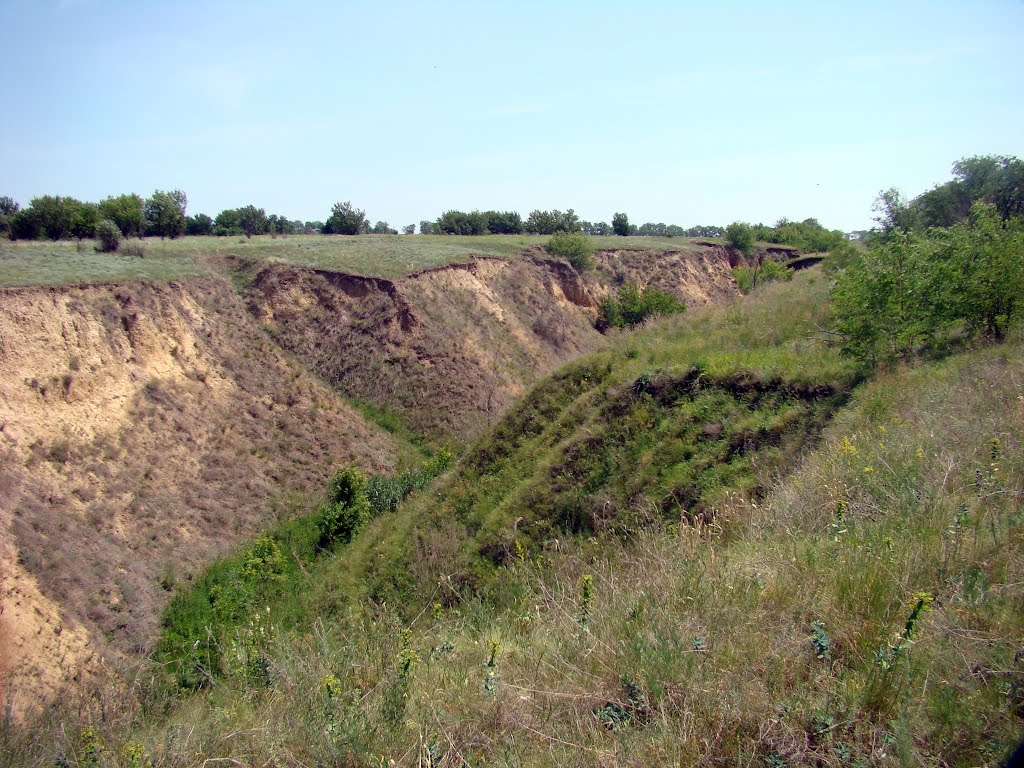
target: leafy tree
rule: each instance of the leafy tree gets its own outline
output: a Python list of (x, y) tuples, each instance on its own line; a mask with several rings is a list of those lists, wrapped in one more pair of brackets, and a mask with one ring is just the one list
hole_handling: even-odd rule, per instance
[(76, 216), (81, 205), (79, 201), (71, 197), (51, 196), (43, 196), (31, 199), (30, 206), (39, 229), (39, 235), (55, 241), (68, 238), (72, 235)]
[(144, 201), (138, 194), (127, 194), (114, 197), (109, 197), (99, 203), (99, 217), (113, 220), (125, 237), (140, 237), (144, 236), (146, 218), (145, 214)]
[(214, 222), (213, 234), (219, 236), (233, 236), (242, 234), (241, 213), (240, 209), (226, 209), (218, 214)]
[(43, 237), (43, 227), (40, 212), (31, 206), (16, 213), (10, 218), (10, 235), (12, 239), (33, 240)]
[(742, 252), (748, 256), (752, 255), (755, 247), (755, 241), (754, 230), (750, 225), (743, 222), (734, 222), (726, 227), (725, 235), (727, 243), (733, 248)]
[(251, 238), (254, 234), (261, 234), (267, 231), (269, 224), (268, 218), (264, 209), (255, 207), (252, 204), (238, 209), (238, 225), (242, 232), (247, 238)]
[(186, 229), (186, 219), (187, 197), (183, 191), (179, 190), (166, 191), (156, 190), (152, 196), (146, 200), (144, 208), (148, 234), (173, 239), (183, 234)]
[(411, 235), (415, 233), (416, 229), (416, 224), (410, 224), (403, 226), (403, 234), (407, 235)]
[(186, 225), (186, 233), (191, 236), (204, 236), (212, 234), (214, 226), (214, 220), (209, 216), (202, 213), (198, 213), (188, 218)]
[(836, 331), (844, 338), (843, 351), (871, 363), (886, 362), (908, 357), (935, 336), (944, 313), (935, 311), (942, 300), (935, 290), (944, 291), (935, 279), (936, 272), (931, 257), (933, 244), (914, 233), (894, 231), (890, 237), (851, 262), (839, 276), (832, 292)]
[(19, 204), (10, 197), (6, 196), (0, 196), (0, 235), (9, 234), (12, 228), (13, 217), (19, 212), (20, 208)]
[(378, 221), (369, 232), (373, 234), (379, 234), (394, 235), (398, 234), (397, 230), (393, 229), (386, 221)]
[(569, 209), (564, 213), (558, 210), (545, 211), (537, 210), (532, 211), (525, 225), (525, 230), (530, 233), (544, 235), (550, 235), (559, 231), (574, 232), (581, 231), (580, 221), (573, 209)]
[(419, 228), (420, 234), (427, 235), (434, 233), (434, 222), (425, 220), (421, 220), (419, 224)]
[(619, 212), (613, 215), (612, 222), (612, 228), (615, 235), (620, 236), (628, 236), (630, 227), (627, 214)]
[(977, 202), (972, 208), (969, 219), (950, 229), (947, 236), (945, 262), (952, 266), (951, 274), (942, 274), (937, 281), (944, 283), (949, 299), (941, 308), (951, 310), (952, 317), (963, 320), (968, 331), (977, 332), (997, 340), (1003, 339), (1010, 324), (1016, 315), (1018, 305), (1024, 292), (1024, 219), (1002, 221), (996, 206)]
[(794, 275), (794, 271), (772, 260), (763, 260), (753, 267), (744, 266), (733, 268), (733, 275), (742, 294), (748, 293), (759, 284), (776, 281), (791, 281)]
[(97, 226), (100, 220), (98, 206), (92, 203), (78, 203), (77, 207), (73, 215), (72, 220), (71, 233), (75, 238), (80, 240), (94, 237), (96, 234)]
[(486, 228), (492, 234), (521, 234), (523, 231), (523, 222), (519, 213), (512, 211), (489, 211), (484, 214), (486, 219)]
[(303, 232), (306, 234), (319, 234), (324, 233), (325, 223), (318, 221), (306, 221), (303, 227)]
[(369, 231), (369, 223), (364, 211), (353, 208), (349, 201), (336, 203), (332, 208), (331, 215), (324, 224), (323, 229), (324, 234), (355, 235)]
[(546, 250), (551, 254), (561, 256), (567, 259), (578, 272), (583, 272), (593, 267), (593, 245), (589, 237), (581, 232), (564, 232), (557, 232), (551, 237), (546, 246)]
[(122, 235), (115, 222), (109, 219), (101, 219), (96, 226), (96, 234), (100, 243), (97, 249), (102, 252), (114, 252), (118, 250)]
[(454, 210), (448, 210), (435, 223), (432, 230), (434, 234), (471, 235), (484, 235), (489, 234), (487, 216), (479, 211), (466, 212)]

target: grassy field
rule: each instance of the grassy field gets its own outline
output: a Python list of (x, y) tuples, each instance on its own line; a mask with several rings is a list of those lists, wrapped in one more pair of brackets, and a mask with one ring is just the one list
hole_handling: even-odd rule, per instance
[[(143, 258), (97, 253), (92, 242), (11, 242), (0, 239), (0, 286), (50, 285), (131, 281), (162, 281), (204, 273), (209, 259), (229, 256), (387, 278), (394, 278), (446, 264), (464, 262), (477, 255), (514, 258), (546, 244), (548, 236), (494, 236), (464, 237), (423, 235), (403, 236), (373, 235), (351, 236), (293, 235), (280, 237), (260, 236), (249, 239), (234, 237), (186, 237), (174, 240), (147, 239), (140, 242), (146, 254)], [(597, 249), (651, 249), (663, 251), (694, 248), (694, 241), (689, 239), (593, 237)]]

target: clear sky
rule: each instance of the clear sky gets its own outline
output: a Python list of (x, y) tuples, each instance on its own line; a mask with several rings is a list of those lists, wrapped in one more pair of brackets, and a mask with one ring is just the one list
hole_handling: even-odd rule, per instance
[(829, 228), (856, 229), (871, 226), (871, 204), (880, 189), (895, 185), (911, 197), (949, 178), (952, 161), (974, 154), (1024, 155), (1024, 2), (1017, 0), (962, 2), (503, 2), (242, 2), (147, 0), (0, 0), (0, 66), (5, 75), (0, 105), (0, 192), (26, 204), (34, 195), (61, 194), (96, 201), (113, 194), (180, 188), (188, 194), (190, 214), (251, 204), (293, 218), (324, 220), (334, 202), (346, 200), (395, 228), (455, 209), (574, 209), (583, 219), (608, 221), (623, 210), (633, 223), (704, 224), (816, 217)]

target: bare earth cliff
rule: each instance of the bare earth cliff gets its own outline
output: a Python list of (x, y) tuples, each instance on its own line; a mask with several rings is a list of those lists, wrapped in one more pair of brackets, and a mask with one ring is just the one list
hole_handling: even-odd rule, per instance
[(511, 260), (480, 258), (391, 281), (282, 265), (265, 266), (241, 296), (228, 280), (210, 276), (167, 283), (0, 289), (0, 680), (0, 696), (13, 695), (15, 711), (109, 663), (147, 653), (157, 635), (160, 611), (176, 586), (205, 564), (281, 517), (311, 508), (334, 468), (353, 461), (369, 472), (390, 471), (407, 448), (352, 409), (342, 397), (356, 397), (389, 411), (415, 434), (464, 444), (498, 418), (532, 383), (561, 364), (604, 343), (593, 327), (598, 298), (626, 280), (672, 291), (692, 306), (724, 301), (737, 295), (725, 249), (711, 246), (679, 253), (609, 252), (598, 254), (598, 268), (584, 279), (566, 264), (537, 256)]

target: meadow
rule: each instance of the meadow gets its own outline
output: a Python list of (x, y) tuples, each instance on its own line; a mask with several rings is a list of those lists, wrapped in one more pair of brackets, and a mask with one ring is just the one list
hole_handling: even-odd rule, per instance
[[(174, 239), (149, 238), (127, 241), (144, 249), (144, 257), (96, 252), (93, 241), (0, 241), (0, 286), (52, 285), (138, 281), (166, 281), (209, 272), (217, 260), (230, 257), (265, 263), (285, 263), (297, 266), (393, 279), (434, 267), (467, 261), (476, 256), (514, 258), (541, 250), (550, 238), (546, 236), (514, 235), (465, 236), (405, 235), (295, 235), (279, 236), (261, 235), (248, 239), (241, 237), (185, 237)], [(592, 237), (596, 249), (688, 250), (695, 247), (692, 238)]]

